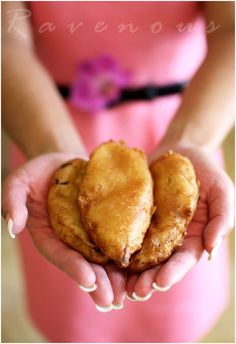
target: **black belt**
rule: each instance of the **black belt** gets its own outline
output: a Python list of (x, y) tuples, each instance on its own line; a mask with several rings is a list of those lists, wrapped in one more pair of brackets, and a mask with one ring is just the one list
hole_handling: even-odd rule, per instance
[[(181, 82), (183, 83), (178, 83), (166, 85), (158, 86), (154, 85), (150, 85), (142, 87), (128, 88), (123, 88), (120, 93), (120, 96), (116, 100), (109, 103), (106, 107), (112, 107), (124, 102), (130, 101), (147, 100), (151, 100), (158, 97), (167, 96), (180, 93), (186, 88), (187, 82)], [(70, 87), (66, 85), (58, 85), (58, 89), (63, 98), (68, 98), (70, 93)]]

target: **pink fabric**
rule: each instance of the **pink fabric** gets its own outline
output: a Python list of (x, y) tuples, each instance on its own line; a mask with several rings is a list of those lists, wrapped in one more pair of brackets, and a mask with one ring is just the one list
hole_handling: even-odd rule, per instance
[[(179, 80), (188, 79), (192, 76), (203, 57), (205, 52), (205, 39), (203, 31), (204, 24), (200, 15), (198, 2), (156, 2), (152, 3), (140, 2), (135, 4), (131, 2), (99, 2), (99, 5), (95, 2), (65, 2), (56, 3), (46, 2), (30, 2), (37, 53), (57, 82), (70, 82), (73, 78), (77, 62), (81, 59), (91, 58), (100, 54), (108, 53), (118, 58), (119, 62), (126, 69), (134, 71), (136, 85), (153, 81), (160, 82), (170, 82)], [(121, 23), (133, 23), (133, 28), (138, 30), (131, 34), (128, 29), (119, 33)], [(179, 33), (180, 24), (192, 24), (193, 28), (190, 33), (187, 29)], [(53, 24), (56, 30), (52, 31), (45, 30), (49, 25), (52, 29)], [(69, 32), (70, 25), (74, 25), (74, 33)]]
[(50, 342), (165, 342), (188, 343), (199, 340), (201, 336), (205, 335), (218, 319), (226, 305), (227, 299), (228, 264), (227, 243), (224, 243), (214, 261), (208, 263), (206, 254), (201, 260), (183, 280), (167, 292), (163, 293), (154, 293), (150, 300), (143, 302), (131, 302), (127, 300), (122, 311), (114, 311), (104, 314), (97, 312), (94, 305), (89, 296), (82, 292), (74, 282), (62, 272), (48, 262), (41, 256), (33, 245), (26, 230), (20, 236), (20, 245), (26, 279), (26, 291), (30, 313), (36, 325)]
[[(170, 82), (190, 79), (196, 71), (205, 55), (205, 41), (202, 21), (199, 15), (199, 2), (150, 2), (144, 3), (118, 2), (114, 3), (106, 2), (95, 3), (75, 2), (30, 2), (37, 53), (47, 69), (57, 82), (66, 83), (72, 81), (76, 64), (79, 60), (105, 53), (109, 53), (119, 60), (120, 64), (134, 72), (136, 85), (154, 82)], [(26, 230), (19, 237), (20, 246), (26, 280), (26, 293), (30, 313), (37, 326), (50, 342), (193, 342), (205, 335), (217, 320), (226, 306), (228, 291), (228, 265), (227, 242), (224, 243), (215, 261), (209, 263), (204, 255), (200, 262), (181, 282), (165, 293), (155, 293), (149, 301), (142, 303), (126, 301), (124, 310), (102, 314), (97, 312), (92, 301), (62, 272), (47, 262), (35, 249)], [(149, 153), (158, 145), (177, 109), (180, 102), (180, 96), (173, 96), (149, 102), (137, 102), (120, 106), (112, 110), (104, 110), (94, 117), (78, 112), (68, 104), (68, 109), (82, 137), (89, 152), (101, 142), (111, 139), (118, 140), (123, 139), (131, 146), (138, 147)], [(117, 33), (116, 28), (121, 22), (132, 23), (141, 29), (134, 33)], [(178, 33), (175, 26), (182, 22), (194, 24), (194, 31)], [(57, 25), (55, 31), (39, 33), (40, 26), (46, 22), (53, 22)], [(84, 24), (73, 34), (69, 34), (66, 28), (71, 22)], [(103, 32), (97, 33), (92, 29), (100, 21), (104, 21), (109, 28)], [(155, 34), (150, 31), (150, 25), (155, 22), (161, 22), (164, 30)], [(19, 153), (14, 152), (14, 164), (22, 162)], [(218, 154), (218, 162), (222, 160)]]

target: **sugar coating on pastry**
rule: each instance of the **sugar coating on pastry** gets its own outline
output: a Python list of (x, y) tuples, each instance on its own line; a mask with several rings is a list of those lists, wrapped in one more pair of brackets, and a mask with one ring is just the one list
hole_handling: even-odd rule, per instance
[(143, 152), (137, 149), (130, 149), (123, 141), (119, 142), (110, 141), (99, 146), (92, 154), (86, 167), (86, 171), (80, 184), (80, 188), (78, 202), (82, 221), (87, 230), (89, 235), (106, 256), (115, 261), (121, 267), (128, 267), (130, 256), (140, 248), (146, 231), (149, 226), (153, 209), (153, 184), (146, 157)]
[(130, 261), (129, 270), (136, 272), (141, 272), (166, 260), (173, 252), (177, 247), (181, 245), (186, 233), (187, 227), (191, 220), (196, 209), (199, 196), (199, 183), (196, 176), (194, 168), (190, 160), (183, 156), (174, 152), (170, 151), (152, 164), (150, 168), (154, 183), (154, 204), (156, 208), (149, 228), (146, 233), (141, 249), (132, 256)]
[(85, 258), (91, 262), (103, 264), (109, 260), (94, 243), (90, 239), (81, 221), (78, 205), (78, 195), (79, 185), (85, 172), (87, 162), (80, 159), (76, 159), (67, 162), (60, 167), (55, 173), (53, 177), (52, 184), (50, 187), (48, 197), (48, 210), (51, 226), (61, 240), (75, 250), (82, 254)]

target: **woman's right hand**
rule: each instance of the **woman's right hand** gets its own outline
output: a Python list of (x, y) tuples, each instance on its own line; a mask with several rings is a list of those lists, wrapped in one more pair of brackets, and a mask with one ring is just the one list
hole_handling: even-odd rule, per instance
[(46, 257), (49, 261), (65, 272), (84, 290), (89, 291), (96, 305), (106, 308), (99, 310), (104, 311), (112, 309), (112, 305), (122, 305), (125, 297), (125, 277), (123, 273), (113, 265), (109, 264), (104, 267), (89, 262), (81, 255), (77, 252), (71, 249), (61, 241), (58, 238), (50, 226), (46, 205), (48, 189), (51, 181), (52, 175), (59, 166), (70, 159), (75, 158), (75, 154), (61, 153), (51, 153), (36, 157), (25, 164), (16, 170), (6, 178), (3, 187), (3, 207), (6, 217), (8, 228), (13, 237), (18, 234), (26, 227), (30, 234), (35, 245), (42, 255)]

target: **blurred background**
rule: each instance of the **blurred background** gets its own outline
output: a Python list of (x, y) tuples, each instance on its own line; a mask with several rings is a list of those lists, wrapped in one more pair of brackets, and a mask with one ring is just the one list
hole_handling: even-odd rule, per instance
[[(39, 333), (30, 320), (28, 316), (25, 304), (24, 283), (22, 276), (21, 264), (17, 246), (17, 241), (10, 238), (7, 232), (4, 221), (2, 219), (2, 309), (2, 335), (1, 342), (7, 343), (12, 342), (12, 343), (21, 342), (27, 343), (32, 342), (46, 342), (41, 333)], [(234, 275), (235, 271), (234, 260), (234, 233), (231, 231), (230, 238), (231, 272), (231, 281), (230, 302), (224, 314), (216, 325), (208, 335), (202, 339), (202, 343), (235, 343), (234, 332), (235, 315), (234, 312), (234, 288)], [(235, 180), (234, 169), (234, 160), (235, 154), (234, 149), (235, 135), (233, 129), (224, 142), (223, 147), (226, 165), (226, 169), (233, 181)], [(3, 132), (2, 139), (2, 179), (7, 174), (8, 166), (8, 140)]]

